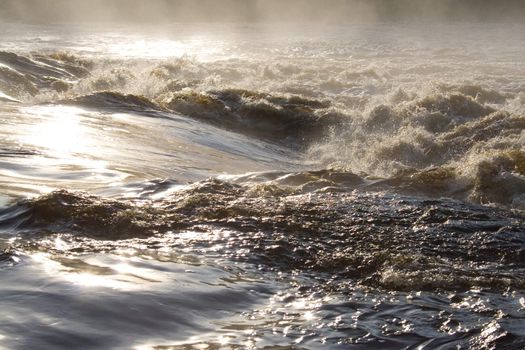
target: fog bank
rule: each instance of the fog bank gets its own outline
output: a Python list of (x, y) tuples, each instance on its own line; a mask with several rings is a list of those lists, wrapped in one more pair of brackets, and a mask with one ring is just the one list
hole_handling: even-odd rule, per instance
[(521, 0), (501, 0), (497, 1), (475, 0), (301, 0), (153, 0), (146, 1), (138, 0), (0, 0), (0, 19), (7, 20), (39, 23), (44, 22), (73, 22), (77, 21), (118, 22), (144, 22), (148, 23), (190, 22), (269, 22), (276, 21), (280, 22), (341, 23), (352, 21), (356, 22), (391, 21), (519, 21), (525, 19), (525, 2)]

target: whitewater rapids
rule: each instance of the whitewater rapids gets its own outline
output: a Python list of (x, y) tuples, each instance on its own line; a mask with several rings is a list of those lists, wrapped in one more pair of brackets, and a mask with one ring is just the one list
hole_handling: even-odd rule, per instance
[(162, 33), (134, 32), (132, 28), (90, 29), (4, 24), (0, 44), (0, 251), (1, 305), (0, 348), (157, 349), (394, 349), (525, 348), (525, 63), (524, 25), (362, 25), (301, 29), (265, 26), (174, 25)]

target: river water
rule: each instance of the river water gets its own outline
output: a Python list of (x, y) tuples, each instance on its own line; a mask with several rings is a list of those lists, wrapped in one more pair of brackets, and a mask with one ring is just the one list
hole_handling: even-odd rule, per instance
[(499, 349), (525, 349), (525, 29), (524, 25), (478, 24), (396, 24), (308, 27), (179, 24), (158, 30), (117, 27), (1, 24), (0, 38), (0, 306), (0, 349)]

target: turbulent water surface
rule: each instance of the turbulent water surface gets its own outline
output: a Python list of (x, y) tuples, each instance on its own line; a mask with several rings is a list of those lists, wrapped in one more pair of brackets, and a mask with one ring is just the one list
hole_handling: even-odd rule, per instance
[(11, 349), (486, 349), (525, 349), (525, 27), (521, 25), (363, 25), (301, 29), (264, 26), (174, 25), (161, 32), (136, 32), (126, 27), (104, 29), (69, 26), (25, 26), (2, 23), (0, 34), (0, 281), (0, 348)]

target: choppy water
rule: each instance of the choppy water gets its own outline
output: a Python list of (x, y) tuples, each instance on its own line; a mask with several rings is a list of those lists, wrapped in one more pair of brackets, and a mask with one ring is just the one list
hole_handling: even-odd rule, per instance
[(0, 253), (0, 349), (443, 349), (524, 349), (525, 341), (525, 29), (522, 25), (384, 25), (302, 29), (261, 26), (175, 25), (162, 32), (62, 26), (23, 26), (3, 23), (0, 38)]

